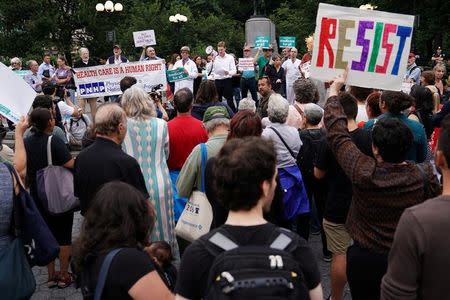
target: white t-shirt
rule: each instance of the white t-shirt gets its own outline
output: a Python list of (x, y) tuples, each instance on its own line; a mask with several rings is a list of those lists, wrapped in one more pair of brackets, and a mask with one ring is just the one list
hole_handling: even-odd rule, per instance
[(358, 112), (356, 118), (356, 122), (358, 123), (362, 121), (367, 123), (368, 119), (366, 108), (366, 105), (364, 104), (359, 104), (358, 102)]
[(57, 104), (61, 114), (61, 116), (63, 120), (68, 118), (72, 117), (73, 114), (75, 110), (75, 108), (70, 106), (66, 103), (63, 101), (59, 101)]

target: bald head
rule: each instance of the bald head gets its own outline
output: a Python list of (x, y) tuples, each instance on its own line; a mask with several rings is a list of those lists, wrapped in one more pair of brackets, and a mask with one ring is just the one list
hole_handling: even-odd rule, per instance
[(119, 132), (119, 127), (121, 124), (126, 125), (126, 115), (124, 111), (118, 104), (114, 103), (107, 103), (100, 106), (97, 111), (95, 115), (95, 130), (96, 134), (108, 136), (114, 135)]

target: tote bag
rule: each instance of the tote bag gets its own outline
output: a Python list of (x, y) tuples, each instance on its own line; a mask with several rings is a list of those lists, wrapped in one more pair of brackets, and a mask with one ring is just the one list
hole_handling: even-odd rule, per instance
[(202, 142), (201, 147), (201, 190), (197, 191), (193, 191), (179, 219), (175, 229), (176, 234), (180, 237), (190, 242), (195, 240), (205, 234), (209, 232), (213, 217), (212, 207), (207, 198), (205, 192), (205, 179), (204, 181), (207, 155), (206, 145)]
[[(17, 214), (15, 220), (20, 220), (21, 238), (23, 242), (26, 255), (31, 267), (36, 266), (45, 266), (56, 259), (59, 253), (59, 245), (41, 215), (34, 201), (30, 195), (20, 183), (20, 190), (19, 194), (14, 196), (14, 204), (17, 205)], [(10, 165), (6, 164), (11, 173), (16, 178), (17, 182), (20, 182), (19, 177), (14, 168)]]
[(47, 153), (48, 165), (46, 168), (42, 169), (37, 172), (37, 193), (43, 207), (49, 214), (56, 215), (67, 212), (79, 207), (79, 202), (78, 198), (74, 196), (74, 189), (73, 176), (72, 172), (65, 168), (66, 167), (52, 165), (51, 144), (52, 136), (49, 136), (47, 144)]

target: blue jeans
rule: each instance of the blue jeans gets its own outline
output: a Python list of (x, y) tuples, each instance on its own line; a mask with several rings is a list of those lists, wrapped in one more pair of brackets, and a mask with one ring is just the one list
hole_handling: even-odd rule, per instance
[(247, 98), (248, 92), (249, 91), (250, 91), (252, 99), (255, 101), (256, 106), (258, 106), (258, 101), (256, 85), (256, 81), (254, 77), (250, 78), (241, 78), (241, 84), (240, 82), (241, 88), (242, 99), (243, 98)]

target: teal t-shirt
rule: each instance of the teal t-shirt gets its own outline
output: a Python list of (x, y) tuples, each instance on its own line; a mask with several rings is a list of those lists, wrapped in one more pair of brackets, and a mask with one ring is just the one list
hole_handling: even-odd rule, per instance
[(264, 72), (264, 68), (269, 61), (268, 59), (263, 56), (260, 56), (257, 60), (257, 65), (258, 63), (259, 70), (258, 75), (259, 73), (259, 78), (260, 78), (265, 75)]

